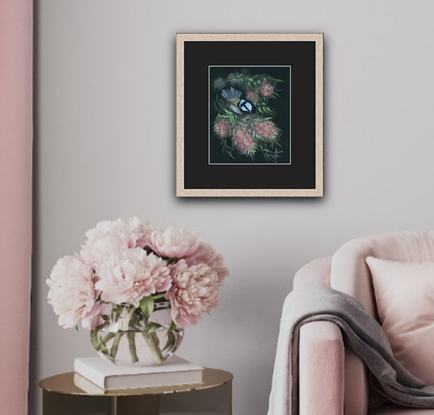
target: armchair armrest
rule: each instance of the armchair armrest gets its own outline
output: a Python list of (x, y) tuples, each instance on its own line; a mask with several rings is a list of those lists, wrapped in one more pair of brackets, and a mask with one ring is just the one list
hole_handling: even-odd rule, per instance
[[(344, 414), (345, 380), (345, 354), (342, 336), (340, 330), (334, 323), (318, 321), (305, 324), (300, 328), (299, 361), (299, 395), (300, 415), (315, 415), (319, 414), (340, 415)], [(330, 286), (331, 256), (314, 260), (299, 270), (294, 279), (294, 289), (317, 285)]]
[(299, 393), (300, 415), (315, 415), (319, 414), (340, 415), (344, 414), (345, 378), (345, 354), (342, 336), (339, 327), (332, 322), (321, 321), (305, 324), (300, 328), (299, 365)]
[(330, 287), (331, 261), (331, 256), (319, 258), (312, 261), (307, 264), (300, 269), (296, 274), (294, 278), (293, 285), (293, 289), (295, 290), (306, 287), (319, 285), (324, 286)]

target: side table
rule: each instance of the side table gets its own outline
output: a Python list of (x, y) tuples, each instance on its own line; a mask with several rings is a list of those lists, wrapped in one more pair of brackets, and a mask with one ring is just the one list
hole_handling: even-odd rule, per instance
[(43, 415), (191, 415), (232, 415), (232, 374), (221, 370), (205, 368), (203, 375), (203, 383), (199, 384), (135, 389), (87, 392), (79, 388), (74, 382), (74, 371), (49, 377), (40, 381), (39, 385), (43, 392)]

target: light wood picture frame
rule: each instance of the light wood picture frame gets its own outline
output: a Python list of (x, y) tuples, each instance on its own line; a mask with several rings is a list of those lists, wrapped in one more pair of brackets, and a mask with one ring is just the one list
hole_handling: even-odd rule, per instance
[(181, 197), (323, 197), (323, 33), (313, 34), (177, 34), (176, 83), (176, 196)]

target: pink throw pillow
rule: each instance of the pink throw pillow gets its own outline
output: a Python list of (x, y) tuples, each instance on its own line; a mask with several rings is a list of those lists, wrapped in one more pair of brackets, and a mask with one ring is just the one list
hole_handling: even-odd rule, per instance
[(380, 322), (391, 344), (394, 355), (399, 362), (411, 373), (429, 385), (434, 384), (434, 263), (398, 262), (368, 257), (366, 262), (371, 272)]

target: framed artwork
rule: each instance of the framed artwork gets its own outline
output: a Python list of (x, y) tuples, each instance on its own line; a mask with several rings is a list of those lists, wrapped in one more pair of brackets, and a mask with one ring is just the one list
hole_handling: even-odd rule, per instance
[(176, 195), (181, 197), (323, 197), (323, 34), (177, 34), (177, 142)]

